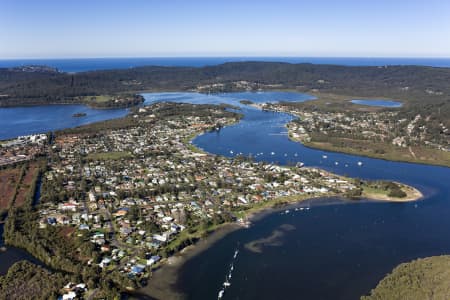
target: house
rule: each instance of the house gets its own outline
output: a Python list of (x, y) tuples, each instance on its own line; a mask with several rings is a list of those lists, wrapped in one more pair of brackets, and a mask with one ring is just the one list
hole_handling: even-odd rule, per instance
[(145, 269), (145, 266), (143, 265), (138, 264), (136, 265), (131, 268), (131, 272), (130, 273), (134, 275), (138, 275), (143, 273)]
[(115, 217), (119, 217), (124, 216), (128, 213), (128, 208), (123, 208), (119, 209), (113, 214)]
[(148, 259), (147, 260), (147, 266), (150, 266), (155, 263), (159, 261), (162, 258), (159, 256), (152, 256)]
[(62, 295), (62, 299), (65, 300), (71, 300), (76, 298), (77, 296), (77, 294), (73, 291), (71, 291), (66, 294)]
[(82, 224), (79, 226), (79, 230), (89, 230), (90, 229), (88, 225), (86, 224)]

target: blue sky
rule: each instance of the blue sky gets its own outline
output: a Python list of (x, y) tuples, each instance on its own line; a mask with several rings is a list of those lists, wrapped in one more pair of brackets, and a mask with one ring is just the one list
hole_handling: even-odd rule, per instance
[(290, 1), (286, 0), (269, 1), (167, 0), (162, 1), (144, 0), (76, 0), (72, 1), (56, 0), (0, 0), (0, 58), (42, 58), (97, 57), (206, 56), (297, 56), (430, 57), (450, 57), (450, 0), (335, 0)]

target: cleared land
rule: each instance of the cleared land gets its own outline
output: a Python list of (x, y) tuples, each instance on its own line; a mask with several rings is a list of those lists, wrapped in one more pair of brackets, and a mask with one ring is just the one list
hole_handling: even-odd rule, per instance
[(35, 184), (35, 179), (38, 175), (39, 169), (38, 165), (35, 163), (31, 163), (28, 168), (27, 168), (21, 181), (20, 186), (18, 189), (16, 197), (14, 203), (14, 207), (18, 207), (22, 206), (29, 197), (33, 197), (34, 196), (29, 194), (33, 191), (34, 191), (33, 184)]
[(0, 211), (9, 209), (10, 205), (11, 205), (15, 195), (17, 187), (20, 177), (21, 169), (18, 167), (14, 168), (11, 168), (0, 170)]

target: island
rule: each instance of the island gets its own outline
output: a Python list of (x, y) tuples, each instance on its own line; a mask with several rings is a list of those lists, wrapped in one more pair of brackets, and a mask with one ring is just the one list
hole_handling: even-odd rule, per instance
[(74, 113), (72, 116), (72, 117), (77, 118), (84, 117), (88, 115), (85, 113)]

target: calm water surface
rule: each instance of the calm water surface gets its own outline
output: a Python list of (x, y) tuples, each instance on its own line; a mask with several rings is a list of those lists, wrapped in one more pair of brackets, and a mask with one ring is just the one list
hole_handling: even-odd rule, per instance
[[(126, 116), (128, 109), (93, 109), (83, 105), (43, 105), (41, 106), (20, 107), (4, 108), (0, 108), (0, 140), (13, 138), (18, 136), (39, 133), (44, 133), (50, 131), (75, 127), (86, 124)], [(72, 115), (76, 113), (86, 113), (86, 116), (77, 118)]]
[(26, 65), (47, 65), (58, 69), (64, 72), (78, 72), (109, 69), (123, 69), (135, 67), (152, 65), (157, 66), (177, 66), (200, 67), (210, 65), (215, 65), (229, 62), (252, 61), (270, 61), (292, 63), (302, 63), (329, 64), (353, 66), (374, 66), (397, 65), (419, 65), (439, 67), (450, 67), (450, 58), (401, 58), (339, 57), (149, 57), (145, 58), (91, 58), (69, 59), (22, 59), (0, 60), (0, 67), (12, 67)]
[[(309, 211), (293, 211), (288, 214), (274, 213), (258, 221), (250, 228), (232, 233), (186, 263), (182, 269), (177, 286), (190, 299), (216, 299), (233, 262), (234, 268), (230, 285), (222, 299), (357, 299), (374, 287), (383, 276), (399, 263), (426, 256), (450, 253), (450, 185), (450, 168), (386, 161), (311, 149), (288, 140), (284, 124), (293, 117), (282, 113), (263, 112), (249, 107), (240, 106), (245, 116), (240, 123), (197, 137), (192, 143), (209, 152), (232, 157), (238, 153), (254, 156), (255, 160), (288, 164), (300, 161), (309, 166), (316, 166), (340, 174), (369, 179), (386, 179), (397, 180), (417, 187), (427, 196), (424, 200), (413, 203), (391, 203), (351, 202), (315, 206), (313, 201)], [(242, 99), (249, 99), (256, 102), (261, 99), (271, 98), (275, 101), (287, 95), (247, 93), (205, 96), (193, 93), (165, 93), (161, 94), (144, 95), (148, 101), (165, 100), (198, 103), (219, 103), (224, 102), (235, 104)], [(263, 248), (261, 253), (254, 253), (245, 247), (246, 243), (271, 236), (276, 229), (283, 234)], [(291, 93), (289, 100), (297, 97), (303, 101), (312, 98), (305, 95)], [(240, 252), (234, 261), (233, 255), (237, 248)], [(282, 230), (288, 225), (295, 230)], [(358, 166), (360, 160), (364, 165)]]
[(393, 107), (393, 108), (402, 106), (402, 103), (398, 101), (386, 100), (378, 100), (374, 99), (368, 100), (360, 99), (356, 99), (351, 101), (352, 103), (356, 104), (369, 106), (386, 107)]

